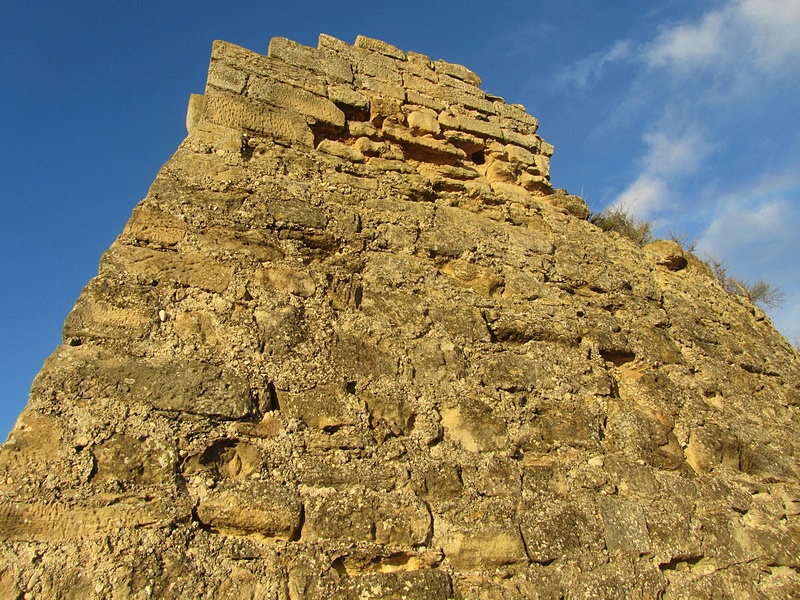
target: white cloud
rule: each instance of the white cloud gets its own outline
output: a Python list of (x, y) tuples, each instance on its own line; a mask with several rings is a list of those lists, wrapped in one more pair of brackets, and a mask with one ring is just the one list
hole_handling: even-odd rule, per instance
[[(628, 185), (618, 186), (610, 198), (612, 205), (623, 206), (640, 219), (674, 223), (678, 232), (689, 224), (689, 237), (700, 233), (699, 251), (725, 261), (731, 276), (754, 282), (762, 279), (778, 286), (787, 294), (783, 309), (773, 311), (775, 323), (788, 336), (800, 337), (800, 237), (796, 223), (800, 222), (800, 177), (797, 173), (798, 146), (787, 133), (797, 129), (796, 98), (790, 94), (800, 80), (800, 0), (722, 0), (693, 20), (670, 24), (634, 43), (634, 34), (574, 64), (560, 79), (570, 85), (597, 88), (599, 98), (613, 98), (615, 105), (593, 125), (595, 140), (618, 145), (614, 154), (622, 159), (621, 169), (628, 167)], [(612, 80), (611, 65), (628, 68), (624, 79)], [(640, 147), (628, 137), (637, 131), (645, 150), (631, 156)], [(622, 90), (612, 96), (600, 84), (616, 86)]]
[(605, 69), (608, 65), (630, 59), (633, 55), (633, 46), (629, 40), (618, 40), (609, 50), (592, 54), (564, 70), (557, 78), (557, 83), (562, 86), (572, 85), (583, 88), (602, 78)]
[(796, 260), (800, 253), (800, 240), (797, 235), (796, 224), (800, 218), (800, 207), (780, 196), (760, 197), (754, 192), (750, 198), (740, 192), (737, 198), (726, 198), (718, 202), (718, 211), (705, 231), (701, 244), (702, 251), (712, 256), (722, 257), (732, 265), (738, 265), (737, 270), (741, 277), (758, 280), (765, 277), (780, 280), (800, 279), (800, 267)]
[(730, 19), (726, 11), (708, 13), (699, 24), (683, 24), (663, 31), (651, 44), (644, 55), (645, 61), (651, 66), (685, 69), (715, 64), (727, 51), (724, 42), (725, 30), (729, 25)]
[(646, 64), (651, 67), (665, 67), (677, 72), (687, 74), (697, 70), (708, 69), (718, 72), (735, 68), (763, 76), (767, 70), (773, 75), (781, 75), (782, 70), (795, 67), (796, 60), (800, 54), (800, 3), (796, 0), (732, 0), (719, 10), (707, 12), (698, 23), (685, 23), (664, 29), (646, 48), (643, 54)]
[(790, 61), (796, 60), (800, 54), (800, 3), (796, 0), (744, 0), (738, 4), (737, 16), (744, 23), (750, 24), (751, 42), (760, 63), (769, 68), (776, 70), (789, 65)]
[[(702, 130), (698, 128), (690, 128), (672, 135), (663, 130), (643, 134), (643, 138), (649, 148), (641, 164), (640, 173), (633, 182), (613, 200), (613, 205), (626, 208), (639, 217), (648, 219), (672, 205), (668, 181), (682, 176), (696, 170), (713, 147), (708, 143)], [(672, 121), (667, 121), (665, 127), (670, 125)]]
[(763, 280), (777, 287), (785, 296), (783, 304), (770, 310), (775, 325), (792, 343), (800, 341), (800, 265), (796, 259), (800, 254), (800, 240), (797, 235), (796, 224), (800, 218), (800, 206), (785, 199), (784, 194), (768, 190), (760, 196), (758, 189), (751, 189), (723, 199), (718, 203), (719, 210), (700, 240), (699, 255), (722, 259), (727, 268), (728, 275), (751, 282)]
[(668, 200), (668, 190), (666, 182), (663, 178), (644, 172), (613, 201), (613, 205), (625, 209), (640, 218), (648, 218), (654, 213), (664, 208)]
[(644, 162), (646, 171), (650, 173), (668, 176), (674, 176), (696, 170), (701, 161), (710, 151), (710, 145), (706, 140), (703, 132), (698, 129), (688, 129), (677, 136), (671, 136), (663, 131), (644, 134), (643, 138), (648, 145), (648, 152)]

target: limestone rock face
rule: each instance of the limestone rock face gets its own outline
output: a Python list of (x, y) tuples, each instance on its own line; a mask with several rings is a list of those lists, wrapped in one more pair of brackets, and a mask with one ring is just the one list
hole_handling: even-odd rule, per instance
[(549, 185), (550, 146), (537, 135), (537, 119), (479, 88), (480, 79), (469, 70), (362, 37), (352, 46), (323, 34), (316, 49), (275, 38), (266, 57), (220, 41), (214, 44), (205, 95), (191, 97), (187, 119), (189, 135), (159, 174), (65, 322), (64, 340), (34, 381), (29, 403), (0, 452), (0, 598), (520, 598), (787, 598), (800, 596), (800, 363), (795, 351), (748, 301), (727, 294), (698, 259), (667, 243), (641, 249), (588, 223), (585, 202)]

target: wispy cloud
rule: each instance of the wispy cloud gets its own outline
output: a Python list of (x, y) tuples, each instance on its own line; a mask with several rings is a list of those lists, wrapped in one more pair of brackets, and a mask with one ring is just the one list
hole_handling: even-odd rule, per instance
[(755, 188), (743, 190), (736, 194), (719, 200), (714, 216), (700, 240), (699, 251), (701, 256), (709, 256), (723, 260), (731, 275), (753, 282), (764, 280), (777, 287), (786, 295), (783, 305), (772, 310), (774, 323), (792, 343), (800, 342), (800, 263), (796, 260), (800, 253), (800, 239), (797, 235), (796, 224), (800, 219), (800, 208), (796, 201), (800, 194), (800, 183), (795, 175), (795, 185), (789, 189), (759, 189)]
[(633, 57), (633, 44), (628, 40), (619, 40), (607, 51), (594, 53), (562, 71), (556, 78), (556, 84), (562, 87), (575, 86), (583, 89), (601, 79), (607, 66), (616, 63), (629, 60)]
[[(736, 143), (734, 115), (746, 115), (747, 106), (755, 107), (770, 90), (771, 83), (800, 68), (800, 2), (796, 0), (730, 0), (719, 8), (705, 13), (697, 19), (664, 27), (654, 37), (635, 46), (628, 40), (616, 42), (607, 53), (591, 55), (573, 67), (573, 72), (582, 73), (583, 65), (599, 65), (591, 73), (602, 74), (603, 56), (623, 56), (613, 51), (617, 46), (626, 48), (625, 58), (636, 68), (628, 94), (639, 98), (644, 94), (649, 102), (648, 109), (642, 113), (646, 152), (638, 159), (629, 184), (611, 199), (614, 204), (624, 204), (640, 217), (652, 218), (661, 211), (676, 207), (680, 200), (677, 191), (687, 184), (688, 176), (704, 168), (704, 161), (729, 144)], [(593, 83), (589, 76), (573, 81)], [(691, 123), (703, 123), (699, 128)]]
[(800, 3), (795, 0), (771, 0), (767, 2), (760, 0), (745, 0), (738, 5), (738, 18), (751, 26), (751, 43), (756, 52), (759, 63), (775, 71), (787, 67), (798, 68), (796, 61), (800, 55)]
[(671, 176), (696, 170), (700, 161), (710, 152), (710, 145), (701, 129), (692, 127), (671, 134), (666, 131), (658, 131), (650, 133), (645, 133), (643, 137), (648, 146), (648, 153), (644, 161), (645, 170), (652, 173)]
[(647, 145), (648, 151), (641, 161), (639, 176), (615, 198), (614, 205), (626, 208), (641, 218), (650, 219), (666, 208), (672, 206), (669, 182), (698, 169), (703, 160), (712, 151), (712, 145), (708, 142), (702, 129), (698, 128), (688, 128), (681, 131), (669, 131), (670, 122), (661, 124), (662, 129), (645, 133), (643, 138)]
[(667, 183), (664, 178), (647, 173), (643, 173), (616, 198), (613, 205), (623, 208), (642, 218), (649, 218), (652, 214), (662, 210), (667, 203), (669, 195)]
[(795, 0), (737, 0), (728, 3), (718, 10), (706, 13), (697, 23), (685, 23), (665, 29), (647, 46), (642, 54), (649, 67), (666, 67), (678, 72), (689, 73), (701, 69), (712, 69), (716, 71), (726, 67), (744, 68), (748, 71), (757, 70), (760, 75), (779, 74), (784, 68), (797, 68), (796, 60), (800, 54), (800, 3)]
[(638, 217), (654, 221), (660, 227), (672, 226), (692, 237), (700, 235), (700, 251), (725, 261), (731, 275), (752, 281), (763, 279), (779, 286), (786, 294), (785, 308), (775, 312), (775, 321), (786, 335), (800, 337), (800, 240), (796, 225), (800, 220), (800, 176), (797, 172), (800, 150), (796, 137), (798, 106), (796, 90), (800, 82), (800, 0), (719, 0), (693, 19), (665, 24), (649, 32), (639, 29), (578, 60), (554, 78), (563, 88), (577, 92), (577, 96), (602, 103), (603, 113), (592, 122), (589, 148), (600, 153), (611, 147), (619, 163), (605, 160), (603, 203), (625, 207)]
[[(780, 252), (780, 247), (789, 241), (789, 236), (794, 237), (795, 231), (790, 231), (789, 223), (799, 216), (792, 213), (796, 212), (784, 199), (773, 199), (749, 204), (736, 204), (722, 207), (712, 220), (705, 233), (702, 246), (712, 255), (745, 258), (743, 255), (751, 254), (749, 262), (753, 262), (754, 257), (760, 261)], [(758, 251), (761, 256), (752, 256), (755, 247)]]
[(756, 276), (755, 270), (766, 271), (779, 278), (791, 277), (797, 281), (798, 290), (800, 290), (800, 264), (796, 259), (800, 254), (800, 238), (797, 234), (797, 224), (800, 220), (800, 175), (791, 169), (784, 173), (768, 173), (753, 181), (749, 185), (718, 199), (713, 214), (703, 235), (701, 248), (710, 254), (740, 263), (753, 271), (742, 276)]
[(682, 24), (665, 30), (651, 43), (647, 45), (643, 57), (646, 63), (652, 67), (668, 67), (680, 70), (687, 70), (719, 65), (719, 59), (725, 56), (727, 50), (724, 43), (726, 36), (726, 27), (730, 27), (729, 8), (725, 10), (706, 14), (698, 24)]

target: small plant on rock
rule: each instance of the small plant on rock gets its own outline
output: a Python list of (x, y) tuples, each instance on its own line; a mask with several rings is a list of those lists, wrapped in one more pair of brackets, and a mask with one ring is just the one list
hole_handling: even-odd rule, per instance
[(669, 234), (672, 241), (680, 245), (685, 252), (695, 253), (700, 241), (701, 236), (690, 238), (686, 232), (676, 233), (670, 230)]
[(616, 232), (632, 241), (639, 246), (643, 246), (649, 243), (653, 240), (653, 224), (645, 220), (640, 220), (631, 214), (629, 208), (622, 206), (612, 206), (600, 212), (591, 214), (589, 218), (590, 222), (607, 232)]
[(732, 277), (727, 274), (727, 266), (721, 261), (713, 257), (708, 257), (706, 263), (725, 290), (734, 295), (744, 296), (754, 303), (774, 309), (780, 306), (785, 301), (785, 295), (779, 287), (764, 280), (760, 280), (754, 283), (750, 283), (744, 280)]

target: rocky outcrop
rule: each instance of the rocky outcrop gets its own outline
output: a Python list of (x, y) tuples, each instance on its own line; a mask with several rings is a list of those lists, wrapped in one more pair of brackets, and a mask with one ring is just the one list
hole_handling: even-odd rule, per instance
[(786, 598), (800, 596), (800, 421), (800, 364), (796, 352), (749, 301), (727, 294), (699, 260), (668, 242), (639, 248), (588, 223), (586, 203), (549, 184), (550, 145), (536, 135), (537, 123), (523, 108), (481, 91), (479, 78), (467, 69), (360, 37), (353, 46), (323, 35), (316, 50), (276, 37), (265, 57), (221, 41), (214, 44), (205, 95), (192, 96), (187, 117), (188, 137), (161, 171), (66, 320), (63, 341), (33, 383), (30, 400), (0, 454), (0, 597), (107, 598)]

